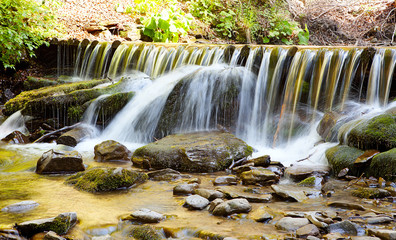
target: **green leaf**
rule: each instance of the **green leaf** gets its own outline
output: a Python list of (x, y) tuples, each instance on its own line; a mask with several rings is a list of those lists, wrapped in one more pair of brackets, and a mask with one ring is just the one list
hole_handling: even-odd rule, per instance
[(170, 27), (170, 23), (167, 21), (161, 18), (158, 20), (158, 27), (161, 29), (165, 31), (169, 29)]

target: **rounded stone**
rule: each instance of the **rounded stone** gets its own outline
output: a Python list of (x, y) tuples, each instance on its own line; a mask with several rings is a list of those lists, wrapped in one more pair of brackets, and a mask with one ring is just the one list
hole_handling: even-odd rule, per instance
[(166, 218), (161, 214), (156, 212), (145, 208), (143, 208), (139, 210), (132, 213), (131, 216), (136, 220), (140, 222), (149, 223), (156, 223)]
[(186, 198), (184, 206), (190, 209), (202, 210), (203, 209), (207, 206), (208, 206), (210, 202), (205, 198), (198, 195), (191, 195)]

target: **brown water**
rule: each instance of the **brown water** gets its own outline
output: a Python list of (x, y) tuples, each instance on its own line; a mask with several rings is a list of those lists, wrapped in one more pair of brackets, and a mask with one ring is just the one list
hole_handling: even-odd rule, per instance
[[(183, 207), (185, 196), (173, 196), (172, 188), (179, 183), (188, 179), (180, 180), (173, 182), (158, 182), (150, 181), (131, 189), (103, 194), (92, 194), (79, 191), (63, 183), (66, 176), (50, 176), (38, 175), (34, 173), (34, 167), (38, 158), (46, 149), (30, 147), (19, 149), (8, 149), (3, 146), (0, 150), (0, 156), (2, 160), (6, 160), (9, 164), (2, 167), (0, 174), (0, 208), (25, 200), (33, 200), (39, 203), (38, 207), (26, 213), (8, 213), (0, 212), (0, 228), (9, 228), (15, 223), (42, 218), (53, 217), (63, 212), (76, 212), (80, 222), (78, 226), (82, 231), (90, 231), (111, 226), (116, 227), (122, 216), (126, 216), (136, 210), (146, 208), (168, 215), (167, 219), (155, 225), (161, 227), (172, 229), (181, 235), (188, 234), (182, 229), (188, 229), (192, 231), (201, 230), (226, 236), (231, 236), (243, 239), (250, 237), (266, 236), (270, 240), (286, 234), (275, 229), (274, 224), (282, 217), (284, 212), (297, 211), (323, 211), (331, 209), (326, 206), (327, 201), (351, 201), (379, 211), (387, 213), (396, 212), (395, 204), (371, 200), (363, 200), (352, 197), (349, 192), (340, 191), (329, 199), (321, 197), (310, 199), (304, 203), (287, 202), (279, 200), (274, 200), (270, 203), (252, 203), (253, 209), (250, 213), (227, 218), (213, 216), (207, 211), (191, 211)], [(248, 218), (259, 208), (265, 209), (276, 217), (268, 224), (258, 223)], [(191, 176), (201, 178), (200, 188), (214, 188), (212, 181), (216, 177), (227, 173), (207, 174), (209, 175), (195, 174)], [(93, 162), (92, 159), (84, 158), (84, 162), (91, 166), (115, 166), (130, 167), (130, 163), (114, 163), (110, 164)], [(240, 192), (249, 187), (238, 185), (233, 188)], [(350, 215), (355, 213), (338, 209), (340, 215)], [(268, 187), (257, 187), (262, 192), (272, 192)], [(345, 186), (344, 182), (335, 182), (340, 185)], [(51, 144), (43, 148), (53, 147)]]

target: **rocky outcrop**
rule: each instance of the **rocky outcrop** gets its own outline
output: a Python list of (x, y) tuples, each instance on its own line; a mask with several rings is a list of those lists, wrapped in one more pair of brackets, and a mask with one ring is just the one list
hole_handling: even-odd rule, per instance
[(63, 151), (65, 152), (59, 151), (49, 150), (43, 154), (41, 158), (37, 161), (36, 173), (41, 174), (62, 173), (84, 171), (85, 167), (83, 164), (82, 156), (76, 151), (69, 152)]
[(94, 147), (94, 152), (95, 156), (94, 157), (95, 161), (101, 162), (110, 161), (130, 161), (131, 159), (132, 153), (127, 148), (127, 147), (113, 140), (108, 140), (99, 144)]
[(79, 190), (90, 192), (102, 192), (111, 191), (123, 188), (128, 188), (136, 184), (144, 183), (148, 178), (147, 174), (144, 173), (126, 169), (120, 167), (118, 168), (94, 168), (89, 170), (85, 172), (79, 173), (70, 177), (66, 179), (65, 183), (72, 185)]
[(44, 219), (34, 220), (20, 223), (15, 225), (15, 228), (19, 231), (22, 236), (29, 237), (33, 236), (34, 234), (46, 231), (52, 231), (60, 235), (66, 234), (77, 222), (77, 214), (74, 212), (64, 213), (60, 214), (56, 217)]
[(223, 170), (230, 166), (233, 161), (249, 156), (252, 152), (252, 148), (242, 141), (231, 134), (225, 132), (215, 131), (213, 132), (200, 132), (184, 134), (170, 135), (160, 140), (137, 149), (135, 151), (132, 158), (133, 163), (139, 166), (144, 166), (155, 169), (170, 168), (181, 171), (190, 172), (211, 172)]

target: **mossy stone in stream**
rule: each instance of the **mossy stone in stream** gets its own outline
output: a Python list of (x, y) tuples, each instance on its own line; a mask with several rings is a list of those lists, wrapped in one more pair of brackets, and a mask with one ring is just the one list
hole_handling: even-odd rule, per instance
[(328, 161), (332, 169), (333, 173), (333, 174), (337, 175), (342, 169), (347, 168), (349, 169), (349, 175), (356, 175), (360, 172), (357, 171), (359, 170), (354, 168), (354, 163), (356, 159), (364, 153), (362, 150), (344, 145), (338, 145), (336, 146), (328, 149), (325, 154)]
[(147, 174), (141, 172), (120, 168), (94, 168), (84, 172), (78, 173), (66, 179), (65, 183), (67, 184), (74, 185), (77, 189), (89, 192), (102, 192), (111, 191), (123, 188), (127, 188), (131, 187), (136, 184), (144, 183), (148, 178)]
[(391, 150), (375, 155), (371, 161), (370, 168), (369, 166), (368, 174), (369, 176), (380, 177), (390, 181), (395, 181), (396, 179), (396, 148), (391, 149)]
[(352, 190), (352, 195), (361, 198), (382, 198), (387, 197), (391, 195), (387, 190), (376, 188), (367, 188), (361, 187), (357, 189), (353, 191)]
[(358, 148), (363, 150), (376, 149), (380, 151), (386, 151), (396, 147), (396, 114), (382, 114), (367, 120), (363, 120), (358, 123), (350, 131), (347, 136), (346, 144), (350, 146)]
[(298, 186), (310, 187), (314, 187), (315, 185), (316, 178), (315, 176), (311, 176), (311, 177), (306, 178), (300, 182), (299, 181)]
[(161, 235), (160, 232), (156, 230), (152, 227), (148, 225), (143, 225), (141, 226), (131, 226), (128, 230), (129, 234), (128, 235), (134, 239), (139, 240), (158, 240), (163, 239), (162, 233)]
[(175, 170), (189, 172), (211, 172), (225, 170), (232, 162), (248, 156), (252, 154), (253, 149), (244, 142), (230, 133), (217, 131), (211, 132), (198, 132), (194, 133), (170, 135), (158, 141), (136, 149), (133, 155), (132, 160), (135, 165), (150, 168), (158, 169), (171, 168)]

